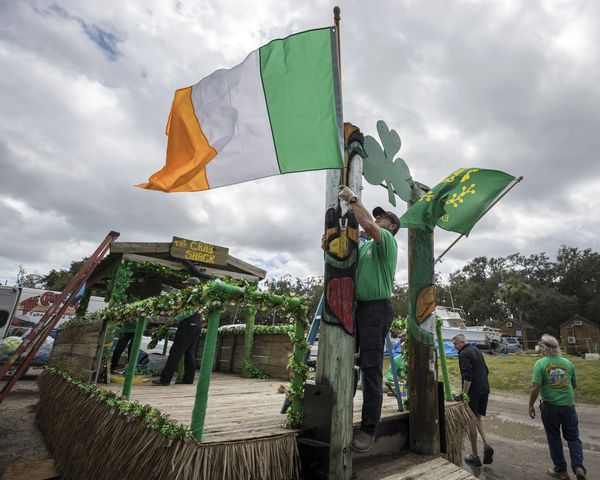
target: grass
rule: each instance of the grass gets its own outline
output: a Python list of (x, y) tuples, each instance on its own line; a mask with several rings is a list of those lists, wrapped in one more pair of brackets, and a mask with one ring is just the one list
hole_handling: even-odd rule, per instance
[[(531, 378), (533, 367), (540, 355), (526, 354), (498, 356), (484, 356), (490, 372), (489, 377), (491, 391), (506, 391), (524, 394), (529, 394), (531, 390)], [(600, 372), (600, 362), (587, 360), (574, 356), (564, 355), (575, 365), (578, 387), (575, 391), (575, 398), (576, 402), (600, 404), (600, 383), (598, 379)], [(447, 363), (452, 389), (456, 392), (460, 390), (460, 374), (457, 358), (448, 358)]]

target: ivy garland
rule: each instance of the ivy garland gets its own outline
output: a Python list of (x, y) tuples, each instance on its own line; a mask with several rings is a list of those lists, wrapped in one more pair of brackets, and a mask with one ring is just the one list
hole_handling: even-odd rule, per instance
[(53, 367), (45, 366), (45, 370), (50, 373), (57, 376), (91, 396), (93, 396), (106, 403), (116, 413), (140, 419), (150, 428), (158, 431), (167, 437), (173, 439), (182, 439), (192, 436), (190, 428), (184, 424), (176, 423), (166, 414), (156, 408), (149, 405), (143, 405), (138, 402), (130, 402), (123, 397), (113, 392), (111, 392), (73, 376), (64, 370)]
[(75, 313), (76, 317), (80, 317), (85, 316), (91, 298), (92, 288), (86, 287), (77, 307)]
[(261, 368), (255, 365), (251, 362), (245, 361), (245, 366), (244, 370), (248, 374), (250, 378), (257, 378), (264, 379), (269, 378), (269, 376), (267, 372)]
[(118, 305), (125, 304), (126, 300), (126, 291), (129, 285), (133, 272), (131, 262), (126, 260), (120, 263), (115, 275), (110, 280), (107, 287), (107, 297), (104, 299), (111, 305)]
[(126, 265), (131, 269), (137, 273), (154, 274), (165, 278), (166, 281), (178, 281), (180, 282), (190, 277), (190, 272), (175, 270), (167, 266), (162, 265), (149, 261), (144, 261), (140, 262), (126, 259), (121, 262)]

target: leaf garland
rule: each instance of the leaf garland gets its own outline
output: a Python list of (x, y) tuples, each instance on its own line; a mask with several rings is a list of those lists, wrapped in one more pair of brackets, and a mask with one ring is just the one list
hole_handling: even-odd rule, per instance
[(138, 402), (131, 402), (124, 397), (113, 392), (108, 391), (96, 385), (82, 380), (59, 368), (45, 366), (46, 371), (61, 378), (70, 384), (80, 389), (84, 392), (105, 402), (115, 413), (129, 416), (137, 418), (146, 424), (150, 428), (158, 431), (162, 434), (169, 438), (176, 439), (182, 439), (192, 436), (190, 428), (183, 424), (173, 421), (169, 416), (158, 409), (149, 405), (143, 405)]
[(264, 379), (269, 378), (269, 376), (267, 372), (261, 368), (248, 361), (245, 361), (245, 366), (244, 370), (248, 374), (250, 378), (257, 378)]

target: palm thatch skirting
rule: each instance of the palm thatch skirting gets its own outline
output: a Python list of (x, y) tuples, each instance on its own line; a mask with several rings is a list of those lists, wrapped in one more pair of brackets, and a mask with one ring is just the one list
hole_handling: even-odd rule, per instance
[(116, 478), (176, 480), (193, 479), (254, 479), (279, 480), (297, 479), (299, 475), (299, 460), (295, 432), (261, 438), (227, 442), (199, 443), (191, 438), (171, 440), (158, 431), (150, 428), (141, 420), (135, 417), (116, 413), (107, 403), (48, 372), (44, 372), (38, 379), (40, 400), (35, 421), (53, 451), (56, 466), (65, 480), (94, 478), (112, 480)]
[[(54, 454), (56, 464), (64, 479), (106, 479), (125, 478), (130, 480), (173, 479), (234, 479), (297, 479), (301, 473), (296, 438), (299, 430), (286, 430), (280, 426), (282, 417), (278, 411), (283, 397), (275, 392), (278, 382), (250, 380), (235, 376), (213, 373), (212, 404), (209, 408), (203, 444), (191, 438), (179, 439), (167, 437), (138, 416), (121, 413), (104, 400), (46, 370), (38, 379), (40, 398), (36, 420)], [(187, 425), (193, 402), (194, 385), (179, 385), (176, 390), (140, 385), (134, 390), (133, 399), (141, 405), (150, 404)], [(462, 462), (463, 446), (470, 429), (475, 427), (475, 418), (466, 403), (449, 401), (446, 405), (446, 430), (447, 460), (459, 466)], [(403, 422), (408, 427), (408, 412), (398, 413), (394, 398), (384, 397), (382, 421)], [(357, 394), (354, 404), (355, 428), (360, 422), (362, 396)], [(408, 430), (403, 428), (397, 452), (402, 455), (408, 446)], [(101, 386), (118, 394), (120, 386), (114, 384)]]
[(475, 416), (466, 402), (448, 402), (445, 406), (446, 428), (446, 438), (447, 454), (444, 455), (447, 460), (458, 466), (462, 466), (463, 456), (463, 450), (464, 442), (468, 437), (469, 432), (472, 428), (476, 428), (476, 420)]

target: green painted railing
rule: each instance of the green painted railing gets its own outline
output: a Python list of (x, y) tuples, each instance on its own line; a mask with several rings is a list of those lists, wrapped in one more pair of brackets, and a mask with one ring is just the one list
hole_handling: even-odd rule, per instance
[[(218, 329), (221, 314), (225, 303), (232, 300), (241, 300), (251, 305), (248, 313), (249, 331), (253, 332), (254, 318), (257, 309), (252, 305), (267, 305), (275, 307), (279, 306), (287, 308), (289, 312), (295, 311), (295, 334), (293, 339), (294, 349), (292, 368), (291, 390), (292, 394), (292, 405), (288, 414), (290, 426), (297, 427), (302, 414), (303, 387), (306, 374), (303, 361), (306, 350), (305, 331), (307, 325), (306, 312), (303, 306), (303, 299), (296, 297), (285, 297), (255, 290), (247, 290), (224, 282), (212, 281), (202, 291), (207, 300), (204, 304), (205, 310), (208, 314), (208, 326), (203, 349), (199, 377), (196, 388), (196, 395), (192, 415), (191, 426), (192, 434), (197, 441), (202, 441), (212, 369), (214, 362)], [(135, 335), (123, 388), (123, 397), (130, 398), (134, 372), (142, 336), (147, 323), (146, 316), (138, 317)], [(251, 355), (252, 348), (251, 341), (247, 336), (245, 343), (245, 355)], [(148, 302), (145, 314), (150, 315), (157, 314), (150, 308), (151, 302)], [(181, 315), (178, 320), (185, 318)]]
[(122, 395), (129, 400), (130, 398), (132, 385), (140, 348), (142, 337), (147, 324), (147, 317), (141, 317), (137, 319), (135, 335), (129, 355), (128, 364), (123, 386)]

